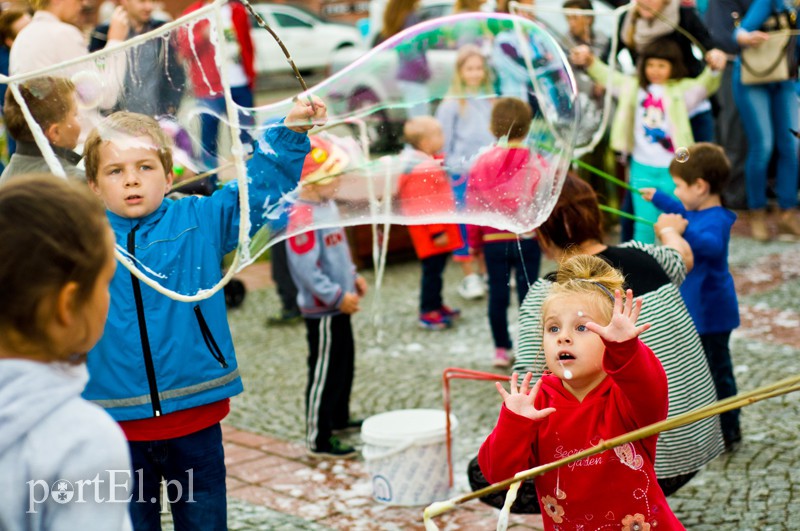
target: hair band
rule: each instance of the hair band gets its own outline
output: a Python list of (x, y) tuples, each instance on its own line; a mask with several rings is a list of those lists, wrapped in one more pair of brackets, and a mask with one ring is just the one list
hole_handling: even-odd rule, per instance
[(577, 281), (582, 282), (590, 283), (600, 288), (607, 295), (608, 295), (612, 302), (615, 302), (615, 295), (605, 286), (599, 282), (587, 279), (572, 279)]

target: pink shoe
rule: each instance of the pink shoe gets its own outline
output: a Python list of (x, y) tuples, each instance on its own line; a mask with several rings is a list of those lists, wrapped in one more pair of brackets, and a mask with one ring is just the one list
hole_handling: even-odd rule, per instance
[(429, 312), (424, 313), (419, 315), (419, 323), (420, 327), (430, 330), (441, 330), (451, 327), (451, 320), (439, 310), (434, 310)]
[(493, 362), (493, 366), (499, 368), (509, 368), (511, 365), (511, 357), (508, 349), (502, 348), (496, 348)]

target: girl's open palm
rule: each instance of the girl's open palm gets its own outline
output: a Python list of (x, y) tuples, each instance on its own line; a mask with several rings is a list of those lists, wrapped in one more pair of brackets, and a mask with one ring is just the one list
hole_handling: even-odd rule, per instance
[(510, 392), (506, 391), (500, 382), (496, 382), (496, 386), (507, 408), (515, 414), (534, 420), (544, 418), (554, 412), (556, 408), (546, 408), (542, 410), (537, 410), (534, 405), (534, 402), (541, 385), (541, 380), (538, 380), (531, 390), (530, 387), (530, 381), (532, 377), (532, 373), (528, 372), (525, 376), (520, 387), (517, 387), (518, 374), (515, 371), (510, 378)]
[(638, 299), (634, 301), (632, 290), (628, 289), (626, 293), (626, 299), (623, 305), (621, 290), (615, 290), (615, 301), (614, 308), (611, 320), (607, 326), (603, 327), (593, 322), (586, 323), (586, 328), (599, 335), (600, 337), (609, 342), (624, 342), (637, 337), (646, 330), (650, 328), (650, 324), (646, 324), (639, 326), (635, 325), (642, 307), (642, 300)]

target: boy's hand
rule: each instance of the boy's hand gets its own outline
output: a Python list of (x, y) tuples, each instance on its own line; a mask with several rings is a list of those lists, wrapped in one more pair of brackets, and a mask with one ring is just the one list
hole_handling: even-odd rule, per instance
[(642, 188), (638, 190), (638, 191), (643, 199), (644, 199), (649, 202), (652, 201), (653, 197), (655, 194), (657, 190), (656, 188)]
[(621, 343), (637, 337), (646, 330), (650, 328), (650, 324), (645, 324), (640, 326), (636, 326), (636, 322), (640, 313), (642, 305), (642, 299), (633, 300), (633, 291), (629, 289), (626, 292), (626, 300), (624, 305), (622, 301), (622, 294), (620, 290), (615, 290), (615, 301), (614, 308), (611, 320), (607, 326), (603, 327), (593, 322), (586, 322), (586, 328), (595, 333), (608, 342), (616, 342)]
[(298, 96), (295, 100), (295, 105), (289, 112), (286, 117), (284, 123), (290, 130), (300, 133), (306, 132), (316, 126), (321, 126), (325, 124), (327, 120), (327, 108), (320, 98), (312, 95), (305, 94)]
[(517, 389), (518, 374), (515, 371), (510, 378), (510, 393), (505, 390), (500, 382), (496, 382), (496, 387), (503, 398), (504, 403), (509, 410), (516, 414), (533, 420), (542, 419), (555, 412), (555, 408), (546, 408), (542, 410), (537, 410), (534, 405), (535, 398), (539, 391), (541, 384), (541, 380), (537, 381), (533, 388), (529, 390), (529, 386), (532, 376), (532, 372), (527, 372), (522, 382), (521, 388)]
[(573, 65), (581, 67), (587, 67), (591, 66), (594, 60), (594, 56), (589, 46), (581, 45), (573, 48), (570, 52), (569, 58)]
[(662, 231), (667, 232), (674, 230), (678, 235), (682, 235), (685, 231), (689, 221), (679, 214), (673, 214), (661, 213), (654, 226), (656, 234), (661, 235)]
[(444, 232), (432, 238), (433, 244), (438, 247), (443, 247), (449, 245), (449, 238), (448, 233)]
[(359, 302), (360, 304), (360, 298), (357, 294), (348, 292), (349, 293), (345, 293), (338, 309), (342, 312), (349, 315), (354, 314), (360, 310)]
[(357, 275), (355, 281), (355, 286), (358, 297), (363, 297), (367, 293), (368, 289), (368, 285), (366, 281), (363, 276)]

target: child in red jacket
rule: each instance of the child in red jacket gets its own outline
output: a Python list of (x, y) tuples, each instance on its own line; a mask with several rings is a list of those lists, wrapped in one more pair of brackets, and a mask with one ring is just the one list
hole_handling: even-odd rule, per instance
[[(631, 290), (627, 291), (624, 304), (621, 290), (625, 277), (601, 259), (590, 255), (579, 255), (566, 260), (559, 269), (556, 282), (542, 307), (543, 351), (549, 371), (530, 389), (531, 373), (527, 373), (518, 390), (516, 373), (511, 376), (510, 394), (498, 383), (498, 389), (504, 401), (497, 424), (479, 451), (479, 467), (489, 481), (498, 482), (526, 469), (558, 460), (594, 446), (601, 442), (666, 418), (668, 407), (667, 379), (663, 368), (653, 352), (637, 338), (650, 326), (635, 324), (641, 309), (641, 299), (634, 302)], [(684, 529), (672, 512), (656, 479), (654, 468), (657, 435), (581, 459), (535, 478), (545, 529), (628, 529), (677, 530)]]
[[(432, 218), (445, 216), (455, 211), (455, 201), (448, 177), (439, 160), (434, 158), (441, 150), (444, 144), (444, 137), (440, 123), (432, 116), (420, 116), (407, 121), (404, 127), (404, 135), (408, 145), (403, 155), (406, 168), (398, 183), (398, 206), (402, 214), (419, 218), (428, 216)], [(419, 323), (424, 329), (441, 330), (450, 327), (453, 319), (459, 316), (460, 312), (444, 305), (442, 296), (443, 274), (449, 254), (464, 245), (458, 226), (454, 224), (433, 223), (409, 226), (409, 234), (422, 267)]]

